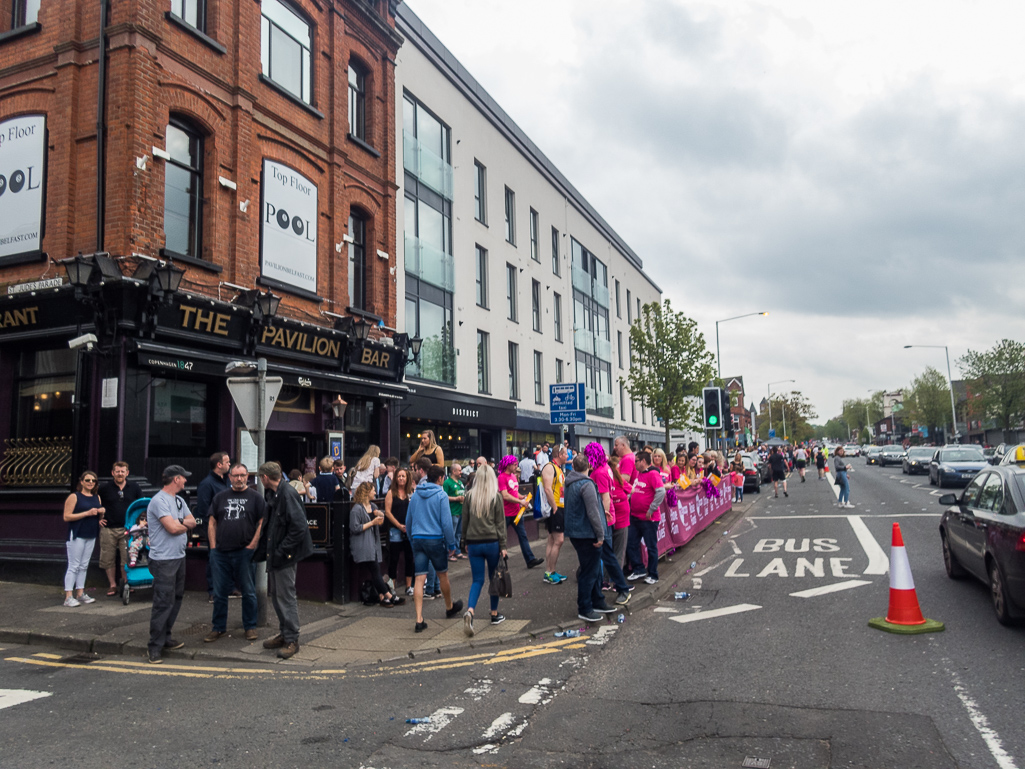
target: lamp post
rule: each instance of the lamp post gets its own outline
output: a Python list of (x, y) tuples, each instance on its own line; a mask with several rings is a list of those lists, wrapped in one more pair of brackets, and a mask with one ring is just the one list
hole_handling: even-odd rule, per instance
[[(786, 380), (781, 380), (767, 384), (768, 415), (769, 417), (769, 431), (772, 432), (771, 409), (771, 386), (775, 384), (786, 383), (792, 383), (796, 381), (795, 379), (790, 379)], [(784, 416), (784, 433), (786, 432), (785, 425), (785, 406), (783, 410)]]
[(959, 435), (957, 430), (956, 413), (951, 372), (949, 356), (949, 348), (945, 345), (925, 345), (920, 344), (916, 345), (905, 345), (903, 349), (908, 349), (918, 347), (944, 349), (948, 371), (948, 383), (950, 391), (950, 395), (952, 414), (952, 431), (955, 444), (959, 442)]
[(715, 321), (716, 329), (716, 336), (717, 354), (716, 352), (718, 378), (721, 380), (721, 363), (720, 356), (719, 333), (719, 324), (725, 322), (748, 317), (757, 316), (767, 316), (769, 312), (755, 312), (719, 320)]

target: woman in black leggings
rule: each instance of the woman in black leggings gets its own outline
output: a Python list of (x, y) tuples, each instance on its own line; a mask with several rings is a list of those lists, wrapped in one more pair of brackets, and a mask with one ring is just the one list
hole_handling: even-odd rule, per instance
[(397, 577), (399, 558), (405, 556), (404, 569), (407, 596), (413, 596), (412, 582), (414, 573), (413, 562), (413, 555), (410, 541), (406, 533), (405, 521), (410, 498), (415, 488), (412, 475), (407, 467), (396, 470), (394, 479), (385, 498), (385, 515), (391, 526), (389, 533), (389, 555), (388, 574), (394, 586)]

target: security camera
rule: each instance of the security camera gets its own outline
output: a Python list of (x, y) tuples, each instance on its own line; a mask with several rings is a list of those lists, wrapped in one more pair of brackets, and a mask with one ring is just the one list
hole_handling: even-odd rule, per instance
[(93, 345), (97, 343), (97, 338), (93, 333), (88, 333), (72, 339), (68, 343), (70, 349), (77, 349), (84, 346), (87, 351), (92, 351)]

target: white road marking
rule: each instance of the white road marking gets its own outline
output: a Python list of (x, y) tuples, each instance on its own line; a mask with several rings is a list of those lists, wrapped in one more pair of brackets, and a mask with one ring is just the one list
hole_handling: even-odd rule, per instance
[(793, 597), (808, 598), (836, 592), (855, 587), (872, 584), (871, 581), (861, 580), (852, 580), (845, 582), (832, 584), (792, 593), (789, 595)]
[(716, 563), (698, 572), (696, 572), (694, 576), (700, 577), (705, 575), (714, 570), (723, 564), (733, 559), (733, 556), (731, 555)]
[(879, 545), (860, 517), (851, 515), (848, 519), (860, 543), (869, 559), (868, 567), (862, 573), (866, 575), (882, 575), (888, 573), (889, 567), (889, 558)]
[(470, 695), (475, 701), (479, 701), (491, 691), (492, 680), (486, 679), (482, 679), (474, 685), (464, 690), (464, 694)]
[(669, 617), (670, 620), (683, 624), (701, 620), (714, 618), (761, 609), (762, 607), (758, 605), (748, 604), (741, 604), (733, 606), (690, 614)]
[(702, 579), (697, 577), (692, 579), (692, 588), (695, 590), (700, 590), (702, 586)]
[(734, 553), (737, 555), (741, 555), (742, 551), (735, 541), (736, 540), (730, 539), (729, 541)]
[(28, 690), (6, 689), (0, 689), (0, 710), (12, 707), (39, 699), (52, 696), (52, 692), (44, 692)]
[(586, 641), (586, 644), (591, 645), (596, 645), (601, 646), (606, 644), (619, 627), (616, 625), (602, 625), (590, 639)]
[(486, 740), (490, 740), (503, 733), (509, 729), (515, 723), (515, 717), (510, 711), (497, 717), (486, 731), (482, 734), (482, 738)]
[(543, 678), (533, 687), (519, 697), (518, 702), (522, 704), (545, 704), (551, 700), (551, 696), (545, 699), (546, 695), (552, 694), (549, 688), (552, 682), (550, 678)]
[(660, 613), (669, 613), (676, 614), (680, 613), (679, 610), (667, 607), (655, 607), (653, 612)]
[[(781, 516), (775, 516), (772, 518), (757, 517), (749, 520), (771, 520), (775, 521), (782, 520), (830, 519), (831, 518), (849, 518), (850, 514), (835, 513), (831, 514), (805, 515)], [(856, 517), (865, 518), (884, 518), (888, 519), (912, 517), (932, 517), (939, 518), (942, 513), (937, 512), (928, 514), (918, 513), (904, 513), (869, 515), (860, 514)]]
[(988, 720), (971, 697), (957, 675), (951, 668), (953, 667), (949, 660), (943, 659), (944, 664), (954, 683), (954, 690), (958, 698), (966, 710), (973, 725), (979, 733), (1000, 769), (1018, 769), (1013, 759), (1004, 749), (1000, 737), (989, 725)]
[(425, 742), (430, 740), (434, 735), (439, 732), (451, 723), (455, 717), (464, 712), (464, 708), (452, 707), (442, 707), (431, 714), (429, 723), (414, 724), (404, 735), (408, 737), (417, 734), (426, 734)]

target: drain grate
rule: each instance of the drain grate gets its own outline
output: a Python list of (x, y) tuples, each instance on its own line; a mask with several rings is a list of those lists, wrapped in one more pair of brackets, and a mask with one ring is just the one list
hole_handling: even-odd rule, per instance
[(770, 769), (771, 758), (762, 758), (746, 757), (742, 765), (743, 769)]
[(191, 636), (195, 636), (209, 632), (211, 626), (204, 623), (197, 623), (181, 630), (176, 629), (172, 635)]
[(61, 658), (59, 662), (63, 664), (84, 665), (101, 660), (102, 658), (99, 654), (88, 652), (83, 652)]

